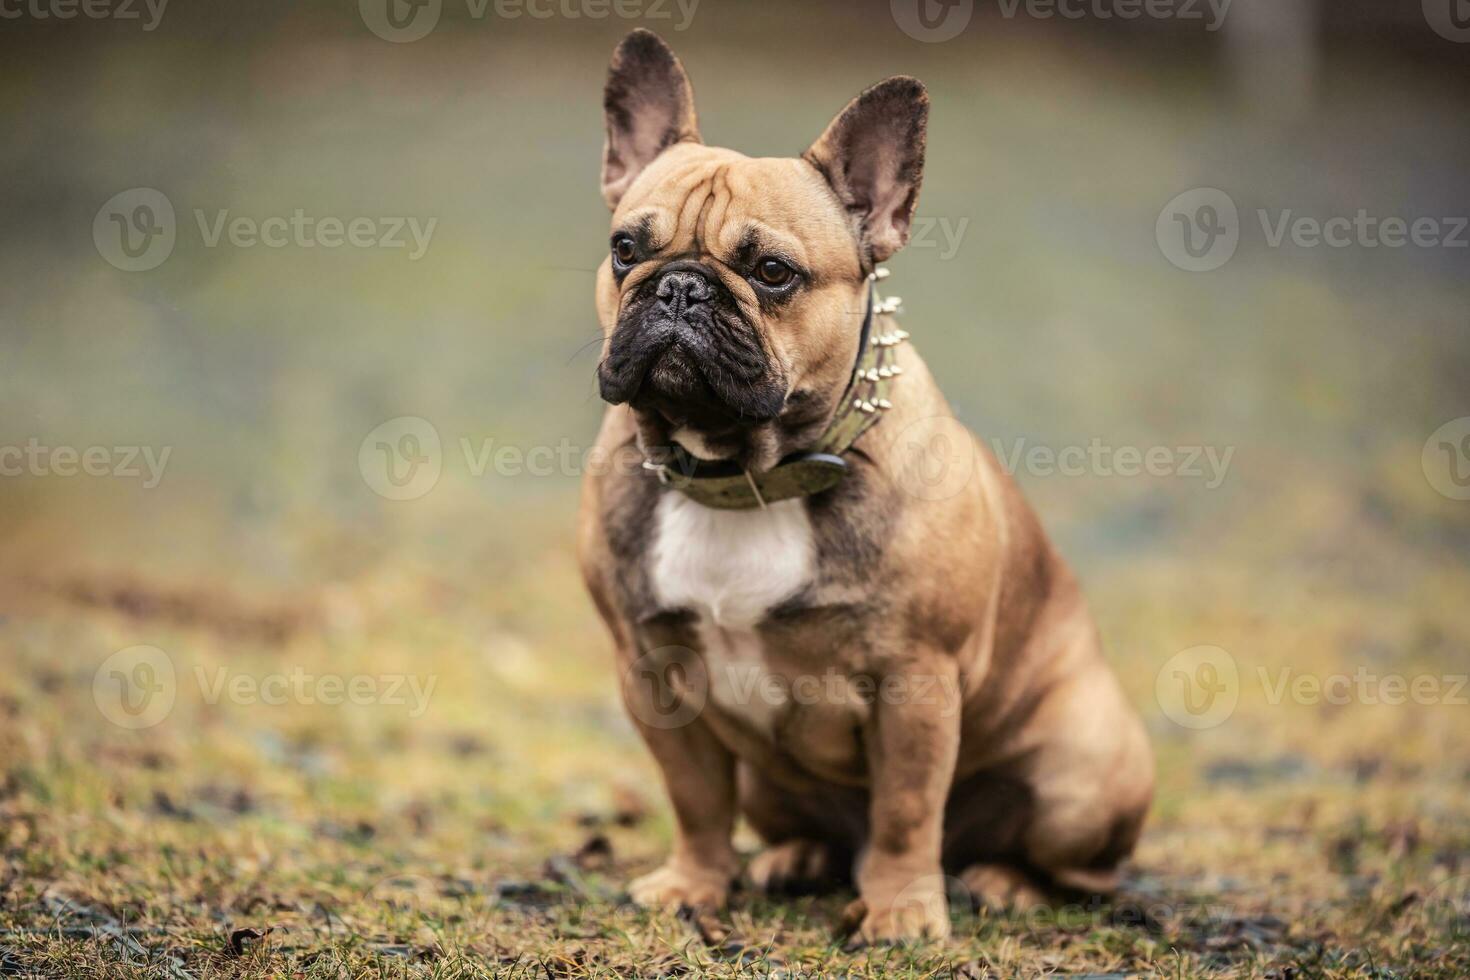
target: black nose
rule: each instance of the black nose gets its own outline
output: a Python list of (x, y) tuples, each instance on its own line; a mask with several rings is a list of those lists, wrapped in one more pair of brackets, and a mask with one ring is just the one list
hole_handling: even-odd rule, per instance
[(668, 271), (662, 275), (657, 288), (656, 294), (661, 304), (676, 315), (685, 309), (696, 304), (709, 302), (714, 296), (714, 286), (706, 276), (698, 272), (685, 269)]

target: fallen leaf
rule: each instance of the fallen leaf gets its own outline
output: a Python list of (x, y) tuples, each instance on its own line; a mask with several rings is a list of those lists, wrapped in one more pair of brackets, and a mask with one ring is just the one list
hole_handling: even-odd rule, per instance
[(274, 927), (267, 927), (262, 931), (251, 928), (243, 928), (234, 930), (229, 936), (229, 949), (232, 955), (237, 956), (245, 955), (246, 947), (246, 942), (262, 939), (274, 931)]

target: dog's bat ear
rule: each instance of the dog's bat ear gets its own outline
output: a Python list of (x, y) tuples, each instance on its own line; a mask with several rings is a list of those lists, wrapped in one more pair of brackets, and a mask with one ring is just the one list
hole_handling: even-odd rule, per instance
[(602, 171), (602, 193), (610, 208), (615, 208), (637, 175), (665, 149), (680, 142), (700, 142), (691, 84), (678, 58), (659, 36), (641, 27), (628, 34), (616, 49), (609, 69), (604, 98), (606, 134)]
[(894, 76), (866, 90), (846, 106), (802, 157), (821, 171), (846, 208), (860, 223), (860, 240), (872, 262), (883, 262), (907, 243), (920, 187), (924, 162), (929, 99), (924, 85), (914, 77)]

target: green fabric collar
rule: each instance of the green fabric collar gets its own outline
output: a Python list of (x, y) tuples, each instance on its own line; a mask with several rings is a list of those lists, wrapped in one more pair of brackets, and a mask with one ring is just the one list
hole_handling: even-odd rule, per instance
[(660, 481), (705, 506), (718, 509), (755, 509), (777, 501), (808, 496), (830, 489), (842, 480), (850, 468), (843, 455), (891, 406), (888, 396), (894, 379), (902, 370), (895, 363), (894, 348), (910, 336), (897, 328), (874, 334), (873, 325), (877, 316), (889, 316), (899, 310), (899, 298), (879, 299), (874, 282), (887, 277), (886, 268), (869, 275), (869, 293), (854, 373), (839, 404), (839, 408), (813, 450), (788, 456), (767, 472), (753, 473), (727, 461), (706, 461), (695, 458), (676, 443), (668, 460), (661, 462), (646, 461), (643, 466), (658, 473)]

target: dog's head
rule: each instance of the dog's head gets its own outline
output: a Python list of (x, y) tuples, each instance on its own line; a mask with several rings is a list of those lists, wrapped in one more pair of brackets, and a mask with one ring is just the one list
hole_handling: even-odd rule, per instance
[(928, 101), (923, 85), (913, 78), (892, 77), (854, 98), (801, 157), (756, 159), (701, 143), (689, 79), (674, 53), (652, 32), (636, 30), (615, 51), (605, 91), (606, 141), (602, 171), (602, 192), (613, 213), (609, 255), (598, 272), (597, 305), (606, 340), (598, 378), (603, 399), (632, 406), (646, 450), (675, 440), (700, 457), (733, 459), (762, 469), (820, 436), (848, 383), (867, 305), (866, 274), (906, 243), (921, 180)]

